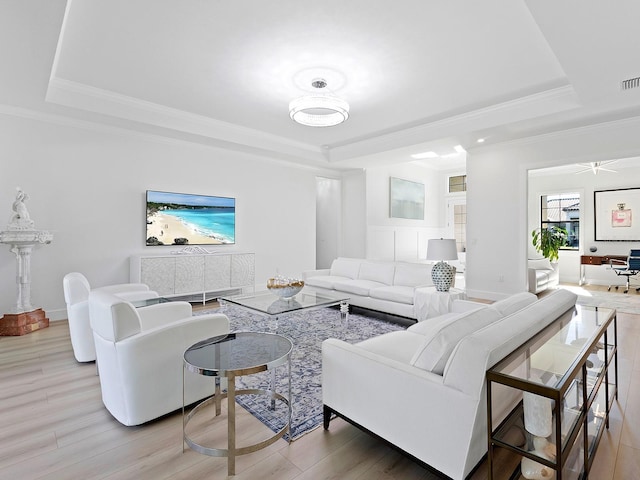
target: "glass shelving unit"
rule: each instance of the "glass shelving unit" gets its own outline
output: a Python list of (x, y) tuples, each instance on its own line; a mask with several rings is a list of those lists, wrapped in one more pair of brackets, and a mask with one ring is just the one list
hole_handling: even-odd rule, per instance
[[(616, 311), (612, 309), (577, 305), (487, 371), (488, 457), (490, 479), (499, 478), (494, 460), (498, 449), (505, 449), (521, 458), (509, 479), (539, 478), (534, 475), (542, 469), (546, 469), (546, 474), (558, 480), (584, 479), (588, 477), (597, 446), (605, 427), (609, 426), (608, 415), (617, 396), (618, 371), (617, 362), (617, 326)], [(504, 405), (494, 405), (495, 389), (504, 389), (499, 398), (510, 398), (516, 406), (500, 422), (495, 422), (494, 413), (504, 410)]]

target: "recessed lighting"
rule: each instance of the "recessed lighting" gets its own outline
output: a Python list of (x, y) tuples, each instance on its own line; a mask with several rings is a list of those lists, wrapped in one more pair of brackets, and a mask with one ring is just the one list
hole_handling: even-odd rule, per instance
[(454, 150), (458, 153), (466, 153), (466, 150), (460, 145), (456, 145), (455, 147), (454, 145)]
[(412, 154), (411, 157), (415, 159), (416, 159), (437, 158), (438, 156), (435, 152), (431, 151), (426, 151), (428, 152), (424, 152), (416, 154)]
[(483, 138), (478, 138), (477, 141), (477, 143), (482, 143), (486, 140)]

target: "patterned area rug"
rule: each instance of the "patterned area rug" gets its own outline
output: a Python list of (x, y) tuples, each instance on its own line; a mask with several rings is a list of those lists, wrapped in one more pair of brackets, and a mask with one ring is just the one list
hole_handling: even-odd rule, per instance
[(612, 292), (602, 291), (594, 291), (588, 290), (579, 286), (565, 285), (561, 285), (559, 288), (570, 290), (578, 295), (577, 303), (582, 305), (614, 308), (620, 312), (640, 314), (640, 294), (634, 290), (630, 290), (628, 294), (616, 293), (612, 288)]
[[(280, 318), (277, 325), (265, 317), (233, 305), (227, 305), (221, 309), (197, 311), (193, 313), (198, 314), (212, 313), (220, 310), (229, 317), (232, 331), (257, 331), (277, 333), (288, 337), (294, 344), (291, 361), (292, 377), (292, 404), (291, 441), (296, 439), (320, 426), (323, 419), (321, 377), (321, 342), (328, 338), (339, 338), (350, 343), (355, 343), (388, 332), (406, 329), (402, 325), (370, 317), (357, 313), (350, 313), (347, 327), (341, 324), (339, 310), (332, 308), (324, 308), (285, 316)], [(269, 408), (269, 401), (265, 396), (251, 395), (244, 395), (236, 398), (236, 402), (250, 412), (276, 433), (286, 423), (287, 407), (281, 402), (276, 402), (275, 411)], [(240, 377), (236, 380), (236, 388), (258, 388), (265, 389), (269, 384), (269, 372)], [(279, 367), (277, 371), (277, 391), (282, 394), (287, 391), (286, 367)]]

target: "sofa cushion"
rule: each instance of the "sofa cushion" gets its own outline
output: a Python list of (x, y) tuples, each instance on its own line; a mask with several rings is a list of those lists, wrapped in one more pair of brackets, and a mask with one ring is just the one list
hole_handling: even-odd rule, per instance
[(365, 280), (369, 280), (392, 286), (394, 277), (395, 265), (391, 263), (387, 263), (361, 262), (358, 279)]
[(396, 264), (395, 273), (393, 283), (394, 285), (398, 285), (414, 287), (421, 286), (428, 286), (433, 285), (431, 274), (432, 265), (424, 264)]
[(538, 259), (529, 259), (528, 262), (528, 268), (531, 268), (537, 270), (552, 270), (553, 268), (548, 258), (540, 258)]
[(406, 329), (414, 333), (418, 333), (429, 338), (432, 338), (446, 325), (468, 313), (469, 312), (450, 312), (413, 324)]
[(370, 290), (369, 295), (373, 298), (399, 303), (413, 305), (414, 301), (414, 287), (397, 285), (393, 286), (383, 286), (376, 288)]
[(359, 271), (362, 260), (356, 259), (351, 259), (339, 257), (333, 261), (331, 266), (330, 273), (331, 276), (339, 276), (354, 279), (358, 278)]
[(319, 275), (317, 276), (310, 277), (305, 280), (305, 285), (313, 286), (318, 287), (329, 289), (333, 289), (334, 283), (337, 281), (342, 281), (349, 280), (348, 278), (340, 276), (328, 275)]
[(408, 364), (410, 361), (414, 351), (423, 343), (424, 339), (421, 335), (405, 331), (395, 331), (370, 338), (364, 341), (357, 343), (358, 346), (370, 352)]
[(521, 293), (514, 294), (504, 299), (495, 302), (488, 307), (498, 311), (502, 317), (512, 314), (537, 300), (537, 296), (528, 292), (519, 292)]
[(370, 290), (385, 286), (382, 283), (368, 280), (359, 280), (343, 279), (341, 280), (336, 280), (333, 285), (334, 289), (343, 292), (350, 293), (362, 296), (369, 296)]
[(414, 366), (442, 375), (448, 359), (458, 342), (468, 335), (502, 318), (497, 310), (488, 308), (479, 309), (464, 313), (458, 317), (439, 322), (439, 330), (431, 336), (427, 336), (424, 342), (414, 355), (411, 362)]

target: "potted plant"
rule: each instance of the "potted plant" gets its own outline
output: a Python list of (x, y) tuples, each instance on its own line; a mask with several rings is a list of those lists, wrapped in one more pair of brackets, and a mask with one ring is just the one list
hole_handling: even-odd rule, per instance
[(551, 262), (557, 262), (559, 258), (559, 249), (567, 243), (568, 234), (566, 230), (557, 226), (552, 226), (547, 228), (540, 228), (532, 230), (532, 243), (536, 250)]

